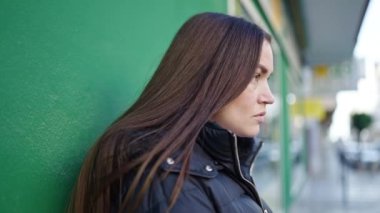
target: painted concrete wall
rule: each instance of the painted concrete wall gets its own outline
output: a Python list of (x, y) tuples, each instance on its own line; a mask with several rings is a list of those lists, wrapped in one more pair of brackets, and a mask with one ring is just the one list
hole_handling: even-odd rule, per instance
[(1, 0), (0, 5), (0, 191), (0, 212), (63, 212), (67, 203), (70, 191), (84, 156), (90, 146), (109, 124), (134, 101), (154, 71), (175, 33), (182, 23), (193, 14), (203, 11), (226, 12), (226, 0), (196, 0), (180, 1), (176, 0), (154, 1), (77, 1), (71, 0), (58, 2), (45, 0), (35, 1), (23, 1)]

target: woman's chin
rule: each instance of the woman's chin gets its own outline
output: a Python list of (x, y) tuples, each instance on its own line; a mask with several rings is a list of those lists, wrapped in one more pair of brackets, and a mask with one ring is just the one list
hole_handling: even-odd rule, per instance
[(257, 126), (245, 129), (241, 131), (237, 131), (236, 134), (241, 137), (254, 137), (259, 134), (260, 128), (258, 125)]

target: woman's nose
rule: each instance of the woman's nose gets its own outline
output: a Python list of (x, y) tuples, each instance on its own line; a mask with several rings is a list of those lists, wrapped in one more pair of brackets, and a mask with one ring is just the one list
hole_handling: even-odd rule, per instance
[(268, 85), (267, 88), (266, 87), (260, 96), (260, 99), (259, 99), (261, 103), (266, 104), (273, 104), (274, 102), (274, 96), (269, 87)]

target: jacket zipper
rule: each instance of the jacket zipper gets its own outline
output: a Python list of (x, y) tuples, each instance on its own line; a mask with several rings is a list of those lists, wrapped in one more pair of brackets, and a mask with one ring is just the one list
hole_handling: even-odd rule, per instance
[(235, 133), (233, 133), (234, 141), (234, 147), (235, 159), (237, 163), (238, 171), (239, 174), (243, 181), (247, 183), (250, 187), (254, 189), (255, 196), (257, 197), (259, 204), (263, 212), (264, 213), (266, 213), (266, 210), (263, 209), (263, 205), (260, 197), (254, 184), (245, 178), (243, 174), (242, 173), (241, 169), (239, 156), (237, 142), (237, 137)]

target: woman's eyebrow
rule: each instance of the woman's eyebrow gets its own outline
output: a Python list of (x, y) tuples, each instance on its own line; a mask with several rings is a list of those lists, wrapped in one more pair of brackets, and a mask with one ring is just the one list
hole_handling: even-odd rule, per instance
[(259, 64), (257, 68), (260, 69), (262, 74), (267, 74), (268, 73), (268, 69), (264, 66), (260, 64)]

